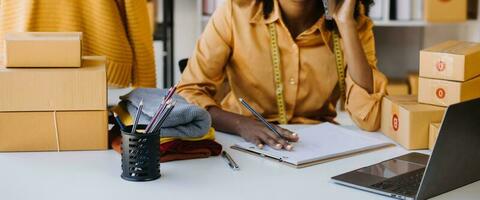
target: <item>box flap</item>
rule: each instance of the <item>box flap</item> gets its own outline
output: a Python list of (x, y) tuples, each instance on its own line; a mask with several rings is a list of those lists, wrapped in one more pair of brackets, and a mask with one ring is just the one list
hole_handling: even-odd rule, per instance
[(411, 112), (426, 111), (442, 111), (446, 108), (429, 105), (423, 104), (418, 103), (417, 98), (417, 96), (413, 95), (401, 95), (397, 96), (390, 96), (384, 97), (388, 99), (393, 103), (396, 104), (401, 107)]
[(469, 42), (461, 41), (457, 41), (451, 40), (453, 41), (448, 41), (425, 49), (421, 51), (444, 53), (445, 53), (457, 55), (469, 55), (475, 53), (480, 53), (480, 44), (478, 43)]
[(107, 104), (107, 87), (106, 78), (105, 57), (88, 57), (84, 60), (84, 65), (80, 68), (0, 68), (0, 88), (1, 98), (0, 111), (26, 111), (81, 110), (106, 110)]
[(7, 41), (20, 41), (20, 40), (24, 41), (45, 40), (81, 40), (82, 38), (82, 33), (80, 32), (11, 32), (5, 34), (4, 39)]

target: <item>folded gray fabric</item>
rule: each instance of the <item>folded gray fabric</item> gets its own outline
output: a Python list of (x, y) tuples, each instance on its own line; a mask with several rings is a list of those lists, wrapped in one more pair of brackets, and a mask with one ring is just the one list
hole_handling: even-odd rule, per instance
[[(176, 101), (176, 105), (164, 123), (161, 128), (161, 137), (199, 138), (207, 134), (211, 126), (211, 117), (206, 110), (192, 104), (190, 104), (182, 97), (174, 93), (172, 99)], [(124, 105), (133, 118), (136, 114), (140, 102), (143, 98), (144, 105), (141, 117), (140, 118), (139, 124), (149, 124), (162, 101), (168, 90), (164, 89), (142, 88), (138, 88), (126, 95), (119, 97), (122, 101), (120, 105)]]

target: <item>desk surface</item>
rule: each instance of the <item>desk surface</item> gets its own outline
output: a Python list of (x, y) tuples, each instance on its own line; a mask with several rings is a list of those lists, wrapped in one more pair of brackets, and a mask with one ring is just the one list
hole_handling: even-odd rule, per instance
[[(290, 200), (295, 199), (365, 199), (372, 200), (389, 198), (337, 185), (331, 182), (330, 177), (364, 166), (376, 163), (408, 152), (400, 147), (392, 147), (302, 169), (295, 169), (285, 165), (226, 148), (242, 139), (238, 137), (219, 133), (216, 138), (232, 156), (241, 167), (241, 171), (232, 171), (221, 157), (166, 163), (161, 165), (162, 177), (156, 181), (140, 183), (128, 182), (121, 179), (120, 155), (112, 151), (93, 152), (29, 153), (0, 153), (0, 199), (11, 200), (17, 199), (28, 200), (61, 200), (65, 199), (74, 200), (101, 199), (127, 200), (140, 199), (183, 199), (187, 200), (204, 199), (227, 199), (231, 200), (260, 199)], [(480, 199), (480, 181), (440, 196), (433, 199)], [(347, 128), (356, 129), (345, 114), (341, 114), (339, 119)], [(390, 140), (379, 133), (367, 133), (368, 136)]]

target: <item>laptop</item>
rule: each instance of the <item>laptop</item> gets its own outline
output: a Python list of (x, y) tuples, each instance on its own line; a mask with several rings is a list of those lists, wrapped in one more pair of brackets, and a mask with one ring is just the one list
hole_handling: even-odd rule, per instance
[(376, 164), (333, 177), (332, 178), (333, 182), (350, 187), (391, 197), (398, 199), (411, 200), (422, 200), (437, 196), (444, 193), (480, 180), (480, 99), (470, 101), (457, 104), (448, 107), (435, 146), (430, 156), (418, 153), (411, 153)]

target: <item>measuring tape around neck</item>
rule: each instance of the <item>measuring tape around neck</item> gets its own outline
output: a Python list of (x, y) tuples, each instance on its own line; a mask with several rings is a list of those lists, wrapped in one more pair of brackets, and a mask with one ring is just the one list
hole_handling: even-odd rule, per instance
[[(278, 122), (281, 124), (287, 124), (288, 122), (284, 97), (284, 89), (282, 81), (281, 70), (280, 54), (278, 42), (277, 33), (276, 27), (274, 23), (270, 23), (268, 26), (270, 38), (270, 42), (271, 52), (273, 67), (274, 78), (275, 90), (275, 94), (278, 112), (279, 118)], [(337, 32), (333, 32), (333, 41), (334, 51), (339, 82), (339, 86), (341, 97), (342, 106), (344, 105), (345, 99), (345, 92), (346, 88), (345, 81), (345, 70), (343, 56), (340, 45), (340, 38)]]
[(344, 106), (346, 98), (346, 85), (345, 80), (346, 76), (345, 69), (343, 54), (340, 44), (340, 37), (338, 33), (339, 32), (333, 31), (333, 41), (334, 51), (336, 63), (338, 78), (338, 82), (341, 98), (341, 109), (344, 110)]
[(280, 52), (279, 51), (278, 41), (276, 28), (274, 23), (270, 23), (269, 25), (268, 23), (270, 38), (271, 53), (273, 65), (274, 78), (275, 88), (275, 93), (277, 105), (278, 110), (279, 118), (278, 122), (281, 124), (287, 124), (288, 122), (286, 114), (285, 102), (284, 97), (284, 93), (281, 74)]

